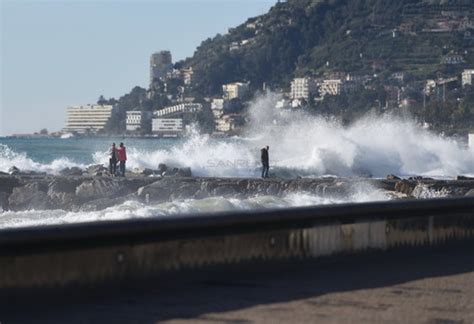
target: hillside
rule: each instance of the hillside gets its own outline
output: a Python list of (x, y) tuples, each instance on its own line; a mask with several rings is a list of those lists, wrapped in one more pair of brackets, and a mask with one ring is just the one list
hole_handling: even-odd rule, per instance
[(287, 88), (292, 78), (305, 75), (321, 76), (340, 71), (356, 74), (377, 74), (389, 76), (394, 72), (406, 72), (412, 79), (421, 81), (441, 75), (446, 76), (458, 74), (467, 67), (474, 67), (474, 2), (470, 0), (449, 1), (445, 0), (290, 0), (274, 5), (267, 14), (253, 18), (221, 35), (203, 41), (192, 57), (178, 64), (193, 68), (195, 72), (195, 82), (194, 91), (203, 95), (216, 95), (220, 93), (222, 84), (242, 80), (250, 81), (251, 87), (258, 90), (264, 83), (274, 88)]

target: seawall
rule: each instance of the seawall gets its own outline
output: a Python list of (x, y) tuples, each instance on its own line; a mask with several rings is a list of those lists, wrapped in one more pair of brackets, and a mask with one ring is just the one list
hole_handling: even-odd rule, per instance
[(402, 249), (419, 249), (453, 244), (472, 245), (474, 237), (474, 198), (399, 201), (256, 211), (245, 211), (204, 215), (190, 215), (156, 219), (141, 219), (0, 230), (0, 289), (9, 290), (109, 283), (132, 279), (141, 279), (175, 271), (200, 268), (251, 264), (256, 262), (262, 264), (276, 261), (324, 258), (353, 255), (375, 251), (384, 252)]

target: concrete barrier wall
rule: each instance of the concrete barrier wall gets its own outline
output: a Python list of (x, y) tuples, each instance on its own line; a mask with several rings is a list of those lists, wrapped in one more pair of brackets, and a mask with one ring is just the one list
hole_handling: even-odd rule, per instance
[(291, 259), (324, 257), (351, 254), (375, 250), (384, 251), (403, 247), (414, 248), (441, 245), (456, 241), (472, 245), (474, 238), (474, 198), (447, 199), (310, 207), (281, 210), (247, 211), (208, 215), (177, 216), (173, 218), (132, 220), (4, 230), (0, 231), (0, 288), (23, 288), (60, 286), (70, 284), (87, 284), (112, 281), (128, 278), (152, 276), (163, 272), (217, 265), (285, 260)]

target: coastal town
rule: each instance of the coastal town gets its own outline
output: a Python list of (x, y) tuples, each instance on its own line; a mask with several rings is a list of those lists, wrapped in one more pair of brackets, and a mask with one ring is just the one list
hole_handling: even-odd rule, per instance
[[(258, 97), (267, 93), (275, 94), (270, 104), (275, 110), (275, 115), (289, 115), (297, 111), (306, 111), (311, 114), (335, 117), (347, 124), (370, 111), (380, 114), (410, 115), (423, 127), (468, 139), (468, 134), (474, 132), (469, 127), (470, 96), (474, 71), (472, 56), (474, 21), (469, 6), (458, 4), (429, 5), (405, 5), (396, 20), (384, 20), (374, 10), (365, 25), (363, 34), (355, 26), (348, 28), (332, 46), (371, 35), (373, 44), (364, 49), (353, 44), (339, 56), (322, 56), (316, 61), (296, 62), (292, 72), (276, 71), (276, 62), (282, 59), (285, 51), (283, 47), (271, 58), (267, 57), (264, 64), (251, 60), (247, 65), (243, 60), (256, 56), (261, 45), (269, 40), (270, 35), (297, 28), (304, 19), (292, 5), (285, 2), (278, 2), (266, 16), (251, 18), (241, 25), (202, 43), (192, 58), (174, 62), (170, 50), (162, 50), (151, 54), (149, 64), (149, 82), (146, 88), (135, 88), (121, 100), (99, 98), (98, 103), (68, 107), (66, 124), (59, 135), (70, 134), (88, 135), (117, 134), (128, 136), (178, 137), (184, 134), (189, 124), (198, 123), (202, 131), (218, 136), (239, 135), (248, 121), (248, 108)], [(277, 80), (269, 78), (268, 73), (277, 73)], [(352, 65), (344, 63), (350, 52)], [(253, 66), (257, 69), (254, 74), (245, 65)], [(236, 71), (232, 66), (233, 62), (240, 65)]]
[[(198, 103), (195, 97), (186, 96), (193, 84), (194, 77), (192, 68), (174, 69), (171, 54), (168, 50), (151, 54), (150, 63), (150, 84), (146, 95), (149, 100), (161, 91), (172, 104), (166, 106), (154, 107), (150, 110), (131, 109), (125, 112), (125, 134), (131, 136), (180, 137), (187, 127), (197, 120), (197, 115), (208, 109), (212, 112), (213, 134), (218, 135), (236, 134), (246, 122), (244, 107), (248, 106), (252, 97), (249, 82), (244, 81), (222, 84), (222, 96), (213, 98), (205, 97)], [(293, 79), (287, 92), (283, 89), (272, 89), (279, 97), (273, 107), (282, 114), (286, 114), (303, 109), (312, 103), (324, 101), (328, 97), (351, 93), (364, 89), (371, 89), (378, 74), (368, 75), (355, 75), (343, 72), (332, 72), (325, 78), (303, 77)], [(67, 108), (67, 123), (59, 135), (71, 134), (88, 135), (95, 135), (103, 133), (106, 127), (113, 119), (116, 110), (114, 105), (100, 101), (96, 104), (73, 106)], [(426, 80), (423, 95), (424, 105), (429, 100), (446, 100), (446, 93), (470, 86), (473, 84), (474, 69), (465, 69), (461, 75)], [(404, 72), (398, 72), (391, 75), (391, 84), (383, 86), (388, 95), (383, 105), (379, 100), (379, 109), (383, 110), (396, 109), (408, 109), (417, 102), (404, 95), (410, 85)], [(462, 56), (458, 55), (446, 56), (446, 64), (462, 64)], [(169, 90), (175, 85), (174, 91)], [(264, 85), (261, 93), (266, 90)]]
[(202, 42), (191, 57), (175, 61), (170, 50), (162, 49), (150, 55), (147, 86), (137, 86), (117, 99), (102, 95), (94, 103), (76, 102), (64, 110), (65, 124), (60, 131), (49, 132), (45, 128), (33, 134), (13, 134), (18, 137), (27, 136), (45, 137), (100, 136), (118, 135), (128, 137), (182, 137), (191, 125), (196, 124), (202, 132), (218, 136), (240, 135), (249, 121), (249, 108), (259, 98), (271, 93), (271, 99), (265, 103), (274, 109), (274, 116), (290, 116), (296, 112), (336, 119), (346, 126), (369, 113), (408, 116), (421, 126), (437, 133), (461, 138), (466, 142), (472, 132), (472, 103), (474, 96), (474, 14), (469, 4), (456, 2), (391, 4), (386, 13), (371, 7), (336, 6), (346, 18), (326, 30), (334, 21), (326, 21), (321, 25), (310, 22), (309, 18), (320, 10), (315, 7), (305, 13), (299, 10), (299, 5), (279, 0), (266, 15), (249, 18), (241, 24)]

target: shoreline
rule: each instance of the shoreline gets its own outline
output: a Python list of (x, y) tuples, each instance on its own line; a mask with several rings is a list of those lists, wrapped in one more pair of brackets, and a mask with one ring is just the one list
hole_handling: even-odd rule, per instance
[(147, 203), (158, 203), (184, 199), (201, 199), (213, 197), (226, 197), (243, 199), (258, 196), (268, 196), (285, 197), (286, 195), (302, 193), (327, 198), (343, 199), (349, 197), (362, 188), (369, 190), (379, 190), (392, 199), (417, 199), (441, 197), (461, 197), (474, 195), (474, 178), (461, 177), (457, 180), (439, 180), (424, 178), (401, 179), (392, 175), (385, 179), (361, 178), (336, 178), (332, 177), (287, 179), (273, 178), (240, 178), (196, 177), (191, 175), (191, 169), (172, 169), (168, 174), (153, 176), (151, 170), (145, 171), (141, 174), (129, 174), (125, 177), (111, 177), (106, 169), (99, 165), (85, 172), (71, 169), (69, 174), (55, 175), (34, 173), (0, 174), (0, 210), (8, 211), (43, 210), (90, 211), (101, 210), (131, 200)]

